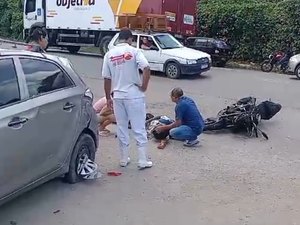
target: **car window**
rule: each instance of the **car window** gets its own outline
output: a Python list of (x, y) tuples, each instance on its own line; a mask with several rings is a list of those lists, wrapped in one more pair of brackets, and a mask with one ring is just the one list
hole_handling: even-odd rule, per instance
[(156, 50), (160, 49), (158, 47), (154, 41), (154, 39), (152, 37), (148, 36), (142, 36), (141, 34), (139, 44), (140, 46), (139, 47), (144, 50), (151, 50), (158, 49)]
[[(133, 41), (131, 46), (137, 48), (137, 39), (138, 39), (137, 35), (133, 35)], [(114, 47), (115, 46), (119, 43), (119, 36), (118, 36), (114, 43)]]
[(19, 86), (17, 78), (17, 75), (14, 64), (13, 59), (1, 59), (0, 62), (0, 107), (6, 106), (6, 105), (20, 101), (20, 93)]
[(29, 59), (21, 58), (20, 61), (24, 72), (27, 85), (29, 92), (29, 96), (32, 97), (40, 95), (45, 93), (54, 91), (56, 90), (73, 86), (73, 84), (69, 77), (56, 65), (47, 61), (45, 61), (34, 59)]
[(155, 35), (154, 37), (156, 41), (160, 46), (163, 49), (170, 49), (179, 48), (183, 47), (181, 43), (176, 40), (175, 38), (170, 35), (166, 34), (158, 34), (160, 35)]
[(36, 0), (27, 0), (26, 4), (26, 8), (25, 13), (27, 14), (33, 12), (37, 11), (36, 10)]
[(207, 47), (207, 44), (208, 40), (206, 39), (199, 39), (195, 40), (195, 46), (200, 47)]

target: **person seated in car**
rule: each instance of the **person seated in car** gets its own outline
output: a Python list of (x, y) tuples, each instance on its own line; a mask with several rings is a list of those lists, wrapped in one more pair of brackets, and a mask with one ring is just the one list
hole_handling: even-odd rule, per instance
[(106, 136), (110, 134), (110, 132), (106, 127), (111, 124), (116, 123), (116, 119), (113, 110), (107, 107), (107, 104), (106, 97), (102, 97), (104, 98), (99, 99), (93, 106), (97, 114), (98, 121), (99, 127), (99, 131), (101, 136)]
[(48, 44), (47, 36), (46, 31), (45, 31), (41, 28), (35, 28), (32, 32), (30, 36), (31, 41), (27, 47), (27, 50), (30, 51), (34, 52), (45, 53), (45, 49), (47, 48)]
[[(171, 100), (176, 103), (175, 112), (175, 120), (172, 124), (159, 126), (155, 129), (159, 133), (168, 131), (170, 138), (178, 140), (185, 141), (184, 145), (190, 147), (197, 145), (199, 143), (198, 136), (202, 133), (204, 126), (204, 121), (202, 116), (196, 104), (190, 97), (184, 96), (183, 90), (180, 88), (174, 88), (171, 93)], [(160, 149), (165, 146), (159, 146)]]
[(149, 38), (143, 37), (142, 39), (142, 43), (141, 48), (144, 50), (150, 50), (155, 46), (147, 39)]

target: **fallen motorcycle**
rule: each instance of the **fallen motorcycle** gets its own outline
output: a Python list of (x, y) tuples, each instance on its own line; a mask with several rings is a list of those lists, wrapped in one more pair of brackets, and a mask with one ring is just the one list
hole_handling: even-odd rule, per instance
[(246, 131), (250, 137), (254, 135), (258, 138), (258, 132), (260, 132), (267, 140), (268, 138), (267, 134), (260, 129), (258, 125), (261, 120), (270, 120), (274, 116), (280, 111), (282, 107), (280, 104), (269, 101), (265, 101), (257, 105), (256, 102), (256, 98), (252, 97), (247, 97), (241, 99), (235, 103), (226, 107), (227, 108), (223, 109), (218, 113), (216, 118), (209, 118), (205, 120), (205, 124), (204, 131), (210, 131), (226, 129), (232, 129), (236, 131)]

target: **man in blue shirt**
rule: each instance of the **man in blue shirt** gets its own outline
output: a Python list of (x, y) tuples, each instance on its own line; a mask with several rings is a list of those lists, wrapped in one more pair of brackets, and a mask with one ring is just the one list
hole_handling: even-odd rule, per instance
[(197, 138), (202, 132), (204, 127), (204, 122), (203, 118), (198, 109), (196, 104), (191, 98), (184, 96), (183, 90), (180, 88), (174, 88), (171, 93), (171, 98), (174, 103), (176, 103), (175, 112), (175, 122), (168, 125), (159, 126), (156, 129), (157, 132), (164, 132), (169, 131), (170, 137), (174, 139), (179, 140), (185, 141), (184, 145), (190, 147), (198, 144), (199, 142)]

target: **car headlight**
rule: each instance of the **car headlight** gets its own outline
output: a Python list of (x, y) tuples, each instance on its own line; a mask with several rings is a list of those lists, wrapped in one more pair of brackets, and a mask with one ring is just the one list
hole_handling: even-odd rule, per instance
[(188, 59), (187, 62), (187, 64), (197, 64), (197, 60), (192, 60)]

